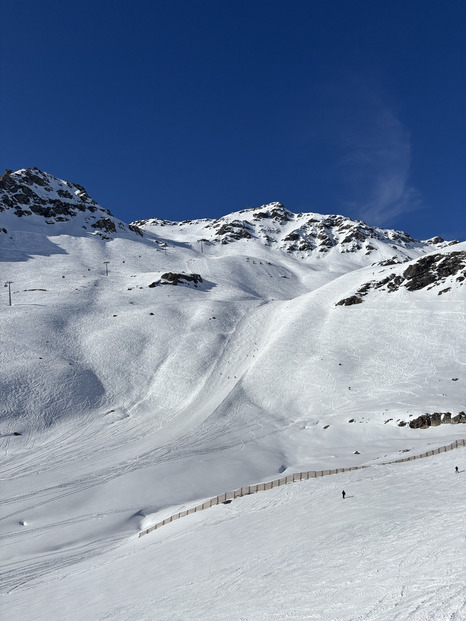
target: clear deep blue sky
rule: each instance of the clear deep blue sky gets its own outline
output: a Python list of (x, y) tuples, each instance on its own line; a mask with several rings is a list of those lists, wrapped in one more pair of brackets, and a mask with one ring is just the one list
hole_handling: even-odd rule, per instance
[(176, 220), (212, 217), (277, 200), (291, 210), (342, 214), (380, 226), (402, 229), (421, 239), (434, 235), (466, 240), (466, 2), (462, 0), (364, 0), (234, 0), (71, 1), (57, 0), (1, 0), (1, 167), (13, 169), (34, 166), (84, 186), (94, 199), (126, 222), (153, 216)]

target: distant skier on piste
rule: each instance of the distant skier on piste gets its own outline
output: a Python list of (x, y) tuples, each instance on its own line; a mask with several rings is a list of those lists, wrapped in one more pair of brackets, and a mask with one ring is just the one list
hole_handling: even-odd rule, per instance
[(343, 489), (342, 494), (342, 498), (345, 499), (346, 493)]
[(458, 473), (459, 471), (458, 466), (455, 467), (455, 472)]

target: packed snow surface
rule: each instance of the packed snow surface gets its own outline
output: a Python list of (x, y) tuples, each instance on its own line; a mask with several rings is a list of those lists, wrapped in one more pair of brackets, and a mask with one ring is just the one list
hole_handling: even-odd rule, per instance
[[(12, 561), (6, 574), (11, 590), (0, 602), (5, 618), (83, 620), (125, 619), (129, 621), (218, 619), (262, 621), (287, 619), (325, 621), (395, 621), (458, 620), (466, 619), (464, 508), (465, 448), (414, 462), (373, 468), (296, 483), (242, 498), (181, 519), (141, 539), (128, 538), (115, 547), (115, 536), (102, 532), (91, 548), (74, 543), (74, 564), (67, 563), (58, 547), (41, 556), (33, 579), (25, 583), (21, 563)], [(34, 539), (34, 525), (30, 525), (29, 539)], [(341, 491), (348, 493), (343, 501)], [(456, 475), (455, 464), (461, 465)]]
[[(289, 213), (277, 204), (234, 214), (216, 222), (202, 220), (184, 223), (138, 222), (143, 236), (106, 214), (84, 194), (94, 211), (79, 209), (65, 221), (52, 221), (36, 214), (15, 216), (12, 207), (0, 213), (0, 258), (4, 282), (11, 281), (12, 307), (5, 287), (0, 307), (1, 477), (0, 614), (16, 619), (286, 619), (465, 619), (464, 448), (409, 464), (381, 466), (381, 462), (420, 452), (466, 437), (465, 424), (415, 429), (399, 425), (430, 412), (457, 414), (465, 409), (466, 347), (464, 277), (444, 270), (438, 280), (416, 291), (367, 287), (389, 277), (400, 283), (405, 269), (430, 253), (466, 252), (466, 243), (418, 242), (401, 233), (366, 228), (340, 217)], [(139, 530), (219, 493), (296, 472), (369, 464), (371, 468), (274, 489), (196, 514), (138, 539)], [(91, 226), (105, 216), (115, 224), (114, 232)], [(363, 302), (338, 306), (339, 301), (356, 297), (364, 289)], [(51, 179), (51, 192), (63, 187)]]

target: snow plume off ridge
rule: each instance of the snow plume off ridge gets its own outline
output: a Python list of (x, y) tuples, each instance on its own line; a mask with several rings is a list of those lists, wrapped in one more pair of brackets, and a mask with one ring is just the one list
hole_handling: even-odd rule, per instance
[[(175, 222), (154, 218), (125, 224), (91, 199), (82, 187), (35, 169), (5, 172), (0, 181), (0, 259), (4, 284), (0, 315), (2, 330), (0, 355), (2, 494), (6, 509), (0, 521), (1, 558), (6, 611), (15, 618), (60, 618), (45, 601), (38, 617), (28, 608), (50, 579), (66, 576), (67, 591), (61, 591), (62, 618), (79, 618), (78, 590), (90, 587), (80, 577), (80, 566), (98, 581), (104, 578), (112, 598), (124, 591), (124, 580), (114, 582), (103, 566), (135, 568), (127, 544), (149, 517), (155, 522), (224, 491), (302, 471), (381, 463), (406, 452), (421, 452), (466, 436), (461, 414), (466, 409), (465, 322), (466, 243), (435, 238), (421, 242), (402, 232), (374, 227), (338, 215), (294, 214), (277, 202), (217, 218)], [(168, 610), (180, 610), (181, 619), (203, 618), (188, 607), (194, 593), (179, 585), (179, 600), (164, 600), (162, 592), (154, 596), (158, 605), (147, 613), (118, 607), (120, 618), (173, 619)], [(232, 524), (214, 508), (210, 517), (188, 517), (177, 528), (182, 540), (198, 524), (225, 523), (225, 534)], [(367, 493), (380, 494), (375, 474), (345, 479), (344, 485), (367, 487)], [(114, 608), (91, 597), (85, 619), (102, 618)], [(274, 507), (265, 498), (254, 505), (274, 533)], [(214, 563), (213, 571), (225, 571), (225, 584), (244, 583), (239, 570)], [(231, 505), (240, 533), (247, 499)], [(243, 576), (251, 581), (260, 552), (254, 549)], [(262, 619), (245, 605), (235, 618)], [(427, 466), (410, 465), (427, 486)], [(397, 484), (389, 502), (405, 502)], [(171, 554), (182, 554), (182, 544), (169, 543)], [(321, 493), (303, 483), (302, 495)], [(334, 494), (335, 479), (325, 485), (326, 494)], [(148, 569), (156, 555), (140, 556)], [(438, 472), (439, 490), (445, 489), (447, 479)], [(284, 498), (268, 491), (286, 512)], [(331, 534), (315, 525), (322, 542)], [(208, 597), (205, 585), (197, 583), (198, 591)], [(276, 557), (286, 568), (289, 558)], [(451, 609), (459, 611), (452, 593)], [(329, 525), (334, 515), (321, 517)], [(300, 529), (293, 533), (298, 546)]]

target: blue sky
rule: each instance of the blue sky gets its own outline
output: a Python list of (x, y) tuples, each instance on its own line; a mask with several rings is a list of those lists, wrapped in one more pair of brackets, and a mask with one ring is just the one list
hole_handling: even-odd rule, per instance
[(349, 0), (256, 0), (228, 2), (222, 0), (108, 1), (3, 0), (1, 47), (1, 168), (36, 167), (84, 186), (94, 199), (126, 222), (153, 216), (176, 220), (219, 216), (237, 210), (278, 200), (291, 210), (341, 214), (380, 226), (405, 230), (420, 239), (434, 235), (466, 240), (466, 3), (462, 0), (411, 0), (384, 2)]

